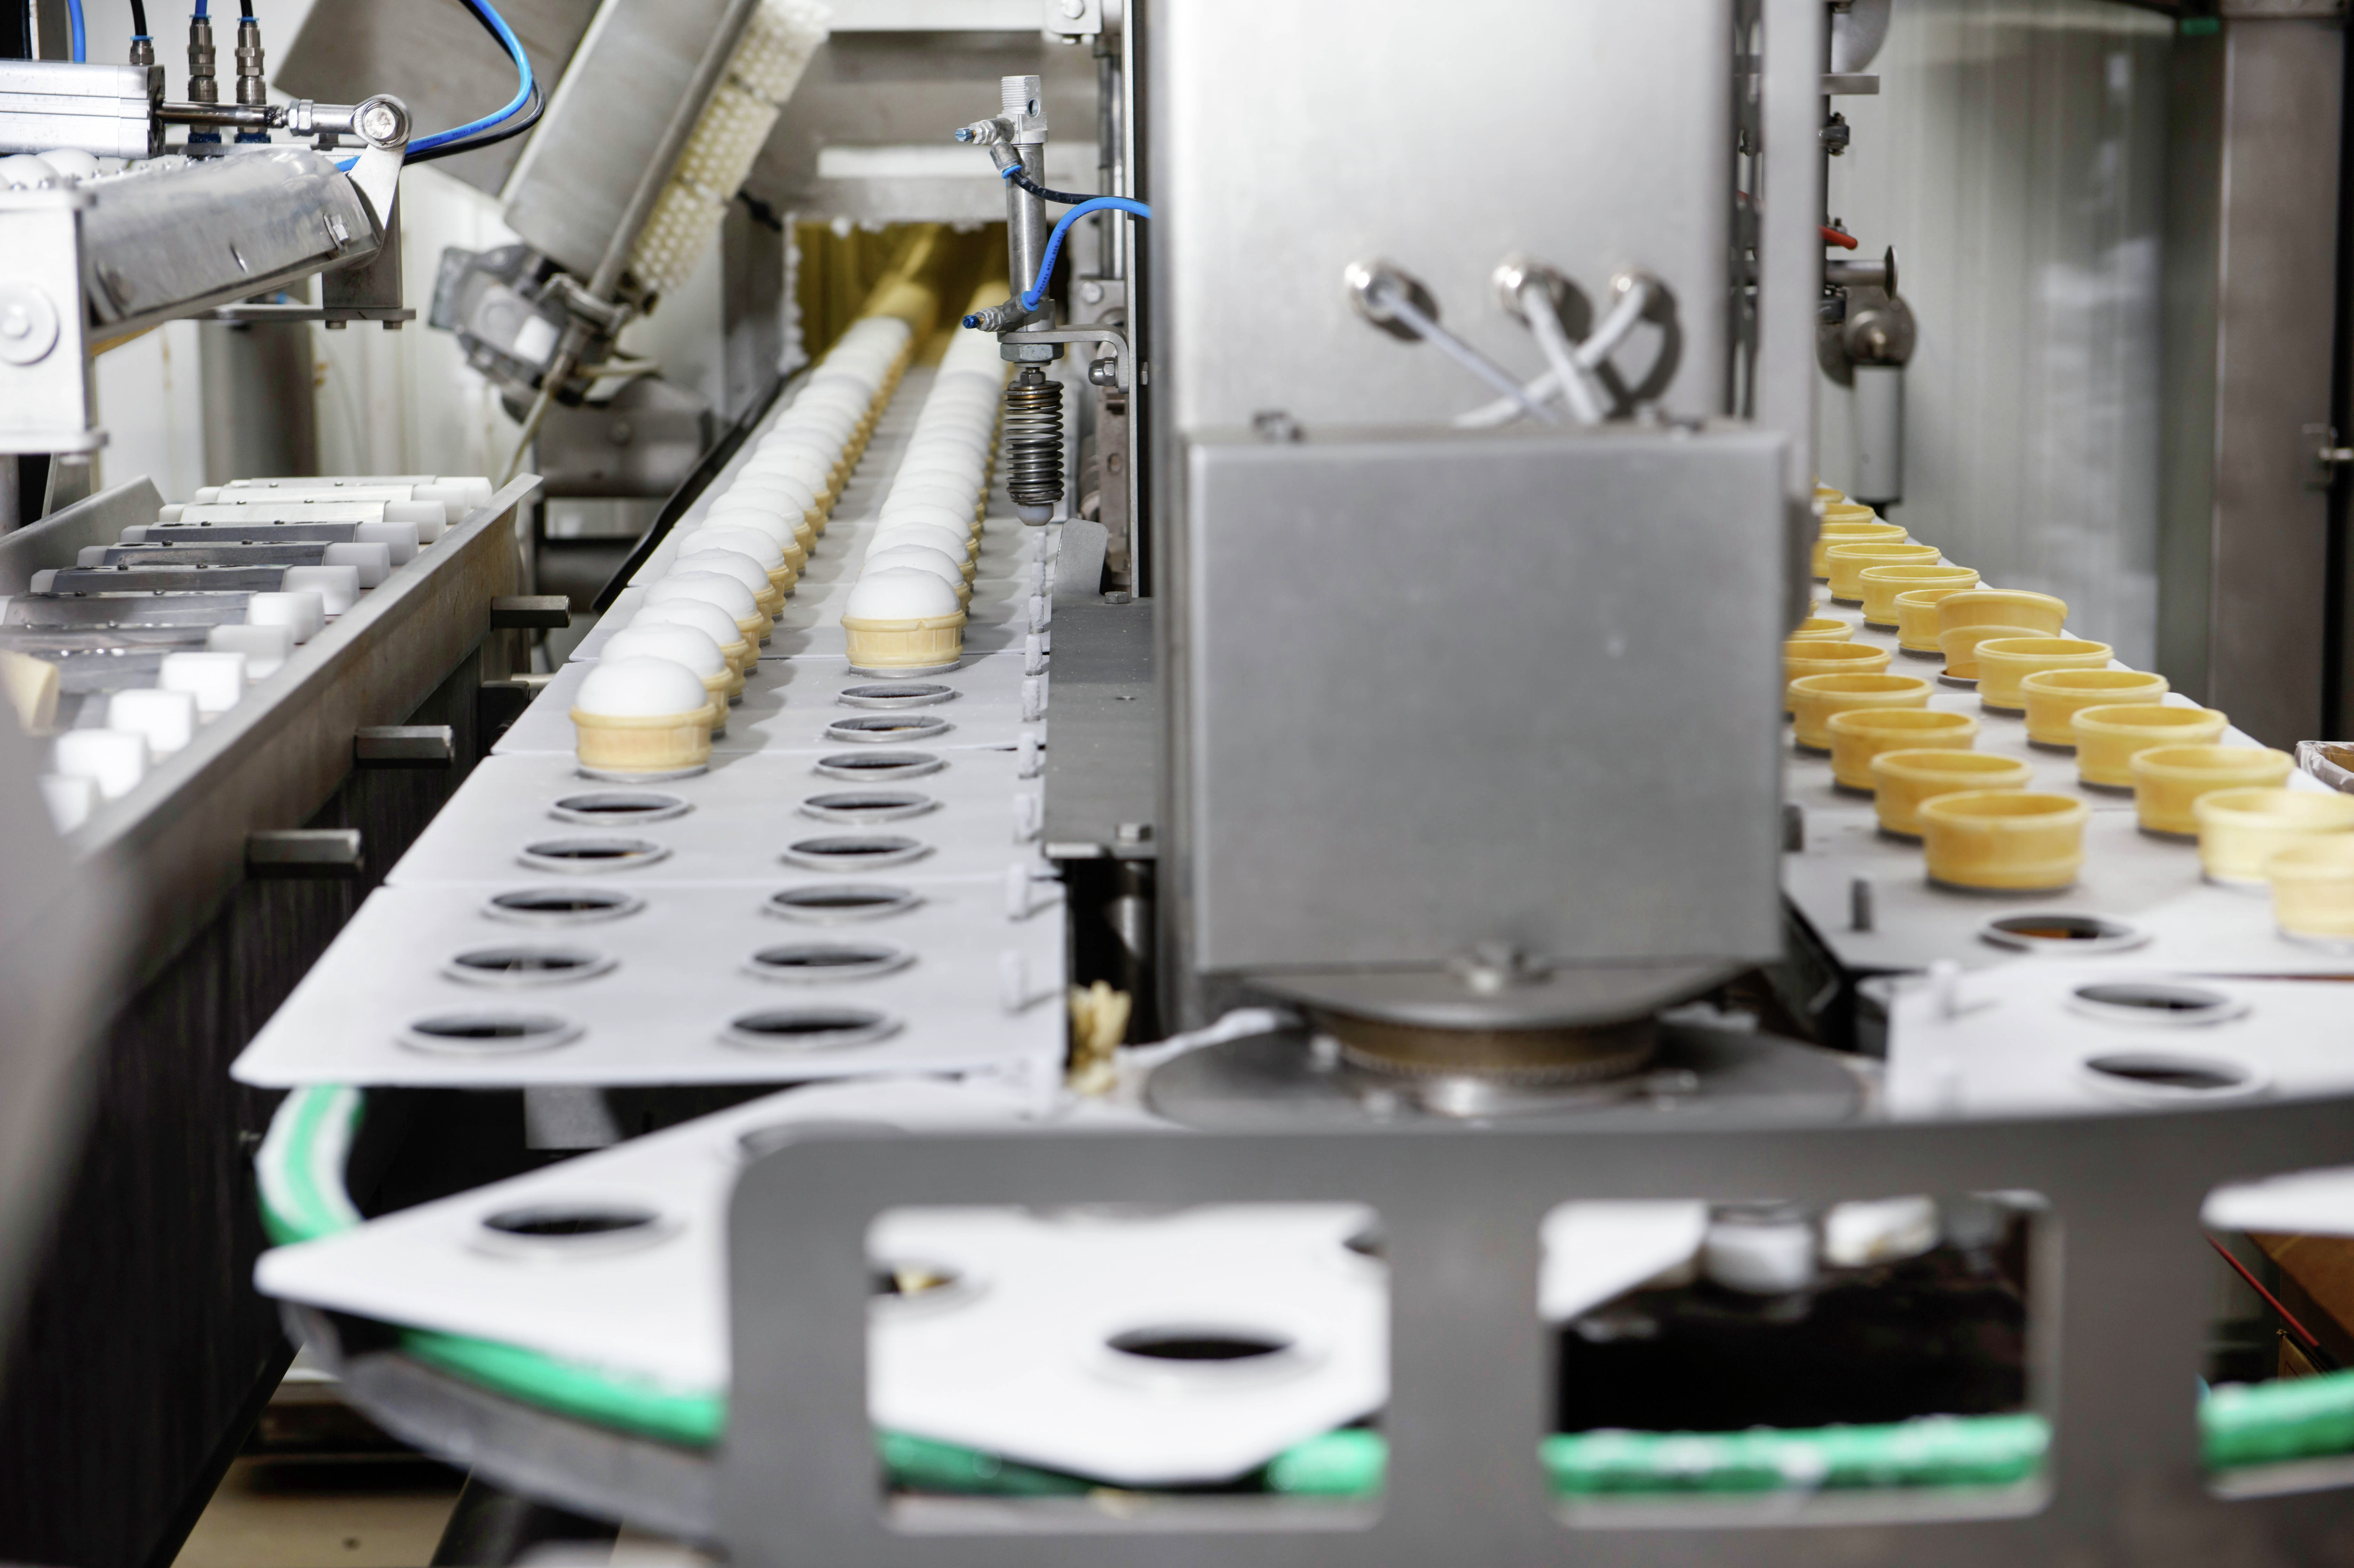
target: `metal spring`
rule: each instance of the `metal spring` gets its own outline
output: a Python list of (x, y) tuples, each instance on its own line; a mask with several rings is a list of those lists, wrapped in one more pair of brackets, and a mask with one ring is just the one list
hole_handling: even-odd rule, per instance
[(1063, 387), (1032, 366), (1006, 387), (1004, 397), (1003, 450), (1009, 494), (1019, 506), (1049, 508), (1062, 497), (1064, 487), (1062, 408)]

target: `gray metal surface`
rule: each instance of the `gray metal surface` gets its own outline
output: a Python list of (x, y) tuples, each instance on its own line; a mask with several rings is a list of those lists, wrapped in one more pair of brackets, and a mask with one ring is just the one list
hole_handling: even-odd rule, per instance
[(1621, 429), (1584, 433), (1199, 442), (1191, 454), (1184, 569), (1191, 589), (1178, 641), (1186, 687), (1171, 716), (1181, 809), (1172, 824), (1193, 896), (1186, 922), (1195, 968), (1214, 971), (1426, 969), (1488, 941), (1564, 964), (1756, 959), (1776, 952), (1777, 605), (1781, 556), (1780, 438), (1751, 431), (1669, 432)]
[[(606, 0), (588, 29), (507, 186), (504, 219), (524, 239), (584, 281), (594, 273), (624, 224), (633, 196), (652, 164), (724, 16), (743, 8), (733, 0), (680, 0), (657, 5)], [(657, 187), (668, 173), (667, 162), (652, 175)]]
[[(2195, 1383), (2211, 1304), (2199, 1204), (2221, 1180), (2339, 1159), (2354, 1128), (2354, 1101), (2335, 1099), (2231, 1111), (1892, 1128), (1408, 1131), (1243, 1136), (875, 1139), (818, 1132), (758, 1161), (739, 1181), (729, 1222), (734, 1383), (718, 1502), (728, 1558), (740, 1568), (813, 1563), (1023, 1568), (1116, 1564), (1531, 1563), (1791, 1565), (1896, 1561), (1926, 1568), (2118, 1563), (2257, 1567), (2342, 1562), (2354, 1520), (2341, 1494), (2220, 1499), (2199, 1474)], [(882, 1499), (866, 1407), (867, 1227), (885, 1210), (924, 1203), (1193, 1203), (1277, 1199), (1371, 1203), (1380, 1213), (1391, 1277), (1393, 1388), (1383, 1423), (1391, 1457), (1379, 1511), (1263, 1499), (1157, 1499), (1118, 1508), (898, 1510)], [(1936, 1492), (1647, 1503), (1635, 1518), (1580, 1510), (1564, 1521), (1535, 1457), (1553, 1398), (1546, 1332), (1536, 1309), (1542, 1217), (1569, 1199), (1704, 1199), (1766, 1194), (1808, 1202), (1896, 1193), (2031, 1190), (2049, 1199), (2062, 1224), (2039, 1229), (2031, 1314), (2030, 1402), (2055, 1422), (2046, 1484), (1993, 1499)]]
[(103, 157), (143, 158), (161, 154), (164, 126), (152, 113), (163, 96), (163, 72), (141, 67), (50, 59), (0, 59), (0, 154), (36, 153), (71, 148)]
[[(1044, 846), (1050, 859), (1154, 856), (1161, 715), (1152, 661), (1154, 604), (1150, 600), (1110, 605), (1091, 595), (1058, 599), (1055, 615), (1053, 743), (1045, 754)], [(1144, 834), (1121, 832), (1141, 824)]]
[(601, 404), (550, 407), (538, 434), (535, 453), (550, 496), (626, 496), (666, 498), (689, 478), (711, 441), (712, 410), (696, 393), (652, 376), (636, 378), (610, 400)]
[[(948, 132), (991, 111), (1002, 75), (1042, 74), (1049, 120), (1071, 127), (1093, 124), (1095, 72), (1086, 53), (1043, 41), (1034, 12), (1016, 32), (868, 28), (854, 8), (839, 7), (833, 35), (815, 54), (747, 181), (746, 190), (775, 207), (811, 218), (844, 217), (859, 221), (998, 221), (1004, 211), (1003, 187), (984, 151), (947, 143)], [(1049, 186), (1092, 191), (1092, 151), (1067, 134), (1050, 153)], [(987, 16), (961, 2), (951, 9), (960, 28)]]
[(1764, 31), (1758, 122), (1763, 139), (1758, 221), (1757, 333), (1754, 416), (1764, 427), (1783, 431), (1789, 439), (1786, 455), (1785, 490), (1795, 503), (1810, 498), (1815, 451), (1815, 335), (1823, 254), (1818, 226), (1822, 206), (1823, 173), (1818, 136), (1825, 101), (1816, 95), (1819, 63), (1826, 58), (1829, 8), (1814, 0), (1765, 0), (1760, 8)]
[[(6, 348), (0, 352), (0, 453), (86, 453), (103, 442), (95, 424), (95, 377), (89, 373), (90, 334), (83, 304), (81, 267), (91, 198), (80, 189), (0, 189), (0, 315), (6, 324)], [(22, 485), (21, 470), (16, 514), (36, 516), (47, 508)], [(48, 477), (55, 484), (65, 465), (52, 461)]]
[(341, 1377), (345, 1396), (387, 1431), (426, 1450), (462, 1464), (500, 1486), (599, 1518), (622, 1518), (640, 1528), (699, 1542), (714, 1539), (716, 1477), (706, 1454), (567, 1418), (497, 1394), (409, 1359), (394, 1349), (370, 1348), (346, 1354), (334, 1317), (292, 1305), (284, 1308), (292, 1338), (304, 1344)]
[(2285, 747), (2321, 726), (2328, 521), (2327, 496), (2314, 486), (2318, 429), (2330, 420), (2332, 338), (2315, 325), (2337, 291), (2339, 143), (2315, 128), (2338, 124), (2342, 97), (2341, 19), (2233, 20), (2225, 33), (2220, 238), (2213, 287), (2216, 315), (2212, 567), (2207, 699), (2266, 744)]
[(334, 265), (364, 261), (376, 251), (383, 230), (355, 185), (326, 157), (307, 148), (282, 145), (175, 166), (166, 164), (89, 185), (94, 203), (83, 217), (84, 293), (97, 330), (111, 337), (129, 334), (207, 306), (263, 293)]
[[(154, 522), (164, 502), (151, 479), (143, 476), (100, 493), (0, 538), (0, 593), (17, 595), (27, 592), (34, 571), (70, 565), (81, 548), (115, 542), (124, 528)], [(30, 602), (15, 608), (26, 616), (35, 615), (44, 607)], [(16, 624), (23, 618), (12, 611), (10, 621)]]
[(537, 477), (527, 474), (510, 483), (304, 646), (303, 651), (124, 797), (106, 804), (70, 840), (82, 860), (133, 889), (120, 927), (126, 950), (150, 959), (175, 951), (242, 874), (249, 834), (256, 830), (297, 827), (330, 797), (352, 767), (352, 736), (360, 726), (400, 723), (454, 668), (487, 632), (491, 598), (514, 589), (519, 565), (512, 536), (513, 510), (537, 488)]
[(1531, 1089), (1450, 1077), (1422, 1078), (1362, 1068), (1312, 1048), (1305, 1034), (1257, 1034), (1186, 1053), (1155, 1069), (1146, 1086), (1146, 1103), (1154, 1113), (1197, 1130), (1226, 1132), (1357, 1128), (1447, 1119), (1510, 1119), (1553, 1126), (1684, 1128), (1694, 1123), (1802, 1125), (1837, 1123), (1858, 1114), (1863, 1100), (1851, 1059), (1767, 1035), (1668, 1024), (1649, 1067), (1622, 1079), (1562, 1088)]
[[(1270, 7), (1257, 0), (1196, 0), (1156, 9), (1150, 19), (1149, 94), (1153, 313), (1163, 337), (1151, 357), (1177, 431), (1246, 424), (1255, 411), (1280, 408), (1307, 424), (1437, 421), (1486, 401), (1490, 395), (1429, 347), (1403, 344), (1356, 320), (1343, 293), (1345, 266), (1384, 257), (1426, 281), (1453, 327), (1526, 376), (1543, 363), (1527, 333), (1497, 313), (1489, 274), (1511, 252), (1525, 252), (1561, 269), (1597, 301), (1618, 269), (1640, 265), (1665, 280), (1677, 299), (1681, 356), (1662, 399), (1677, 414), (1712, 416), (1725, 407), (1732, 185), (1733, 27), (1730, 0), (1651, 0), (1640, 5), (1526, 5), (1509, 0), (1467, 0), (1438, 14), (1403, 0), (1337, 0)], [(1647, 333), (1620, 360), (1638, 367), (1657, 334)]]
[[(310, 9), (271, 80), (281, 92), (330, 103), (354, 104), (376, 92), (396, 92), (424, 129), (469, 122), (513, 95), (515, 71), (508, 57), (460, 7), (444, 5), (382, 5), (367, 0), (323, 0)], [(596, 0), (505, 0), (497, 8), (521, 43), (545, 93), (553, 91), (597, 8)], [(436, 162), (437, 172), (451, 175), (485, 192), (497, 193), (527, 144), (524, 137)]]

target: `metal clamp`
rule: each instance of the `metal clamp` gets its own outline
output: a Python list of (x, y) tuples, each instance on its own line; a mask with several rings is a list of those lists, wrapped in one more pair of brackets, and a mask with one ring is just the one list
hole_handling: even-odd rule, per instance
[(1055, 344), (1110, 344), (1113, 353), (1113, 367), (1109, 382), (1097, 379), (1090, 369), (1089, 380), (1095, 384), (1126, 391), (1135, 385), (1130, 345), (1123, 332), (1116, 326), (1103, 324), (1076, 327), (1023, 329), (1019, 335), (1023, 343)]

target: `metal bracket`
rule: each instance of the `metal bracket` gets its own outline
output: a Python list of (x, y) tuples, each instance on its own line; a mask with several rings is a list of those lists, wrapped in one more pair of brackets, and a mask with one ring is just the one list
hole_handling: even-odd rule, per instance
[(1113, 387), (1120, 390), (1129, 389), (1135, 383), (1130, 346), (1124, 332), (1118, 326), (1099, 325), (1056, 328), (1023, 329), (1018, 334), (1020, 342), (1042, 344), (1086, 344), (1107, 343), (1112, 345), (1115, 366)]
[(87, 317), (81, 294), (82, 212), (95, 203), (89, 192), (76, 189), (0, 190), (0, 452), (89, 452), (105, 444), (104, 433), (95, 426), (94, 377), (90, 372)]
[(296, 877), (346, 877), (357, 875), (364, 868), (362, 835), (358, 829), (297, 830), (257, 830), (248, 835), (245, 858), (249, 874), (259, 876)]
[(490, 623), (492, 630), (564, 630), (571, 624), (568, 599), (564, 595), (512, 595), (496, 597), (492, 600)]
[[(1212, 1560), (1235, 1568), (1479, 1561), (1498, 1565), (1689, 1563), (1794, 1568), (1830, 1560), (1961, 1568), (1997, 1560), (2021, 1568), (2130, 1560), (2155, 1567), (2309, 1562), (2348, 1517), (2344, 1492), (2292, 1492), (2294, 1477), (2233, 1472), (2228, 1499), (2202, 1484), (2193, 1375), (2203, 1342), (2211, 1264), (2198, 1220), (2202, 1199), (2219, 1182), (2343, 1159), (2354, 1101), (2343, 1097), (2162, 1114), (1788, 1128), (1384, 1130), (1140, 1138), (1132, 1134), (877, 1136), (813, 1128), (742, 1172), (728, 1220), (733, 1382), (719, 1482), (720, 1532), (736, 1568), (851, 1562), (871, 1568), (1169, 1568)], [(1186, 1204), (1277, 1201), (1364, 1202), (1379, 1213), (1390, 1286), (1389, 1463), (1379, 1505), (1244, 1497), (982, 1499), (884, 1497), (867, 1406), (868, 1234), (876, 1214), (914, 1204)], [(1551, 1343), (1536, 1308), (1543, 1217), (1561, 1202), (1777, 1196), (1803, 1202), (1996, 1190), (2040, 1192), (2056, 1221), (2035, 1235), (2029, 1365), (2031, 1406), (2053, 1417), (2052, 1446), (2041, 1481), (1994, 1495), (1932, 1489), (1582, 1500), (1567, 1510), (1547, 1489), (1536, 1446), (1553, 1424)]]
[(454, 727), (446, 725), (363, 726), (354, 735), (354, 762), (359, 766), (408, 768), (450, 766), (454, 762), (456, 750)]

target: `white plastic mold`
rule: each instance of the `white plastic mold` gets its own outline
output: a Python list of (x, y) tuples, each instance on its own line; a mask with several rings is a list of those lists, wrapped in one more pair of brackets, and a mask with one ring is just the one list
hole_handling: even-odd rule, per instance
[[(765, 1129), (810, 1119), (928, 1130), (999, 1127), (1020, 1121), (1025, 1101), (1000, 1086), (916, 1077), (807, 1086), (764, 1098), (514, 1179), (400, 1211), (342, 1234), (267, 1252), (257, 1266), (256, 1283), (268, 1295), (394, 1323), (509, 1342), (685, 1392), (724, 1391), (728, 1376), (724, 1216), (737, 1175)], [(529, 1207), (610, 1207), (652, 1210), (662, 1232), (652, 1245), (628, 1250), (546, 1248), (538, 1259), (480, 1245), (485, 1217)]]
[[(1058, 1071), (1064, 1050), (1062, 925), (1056, 887), (1034, 889), (1026, 918), (1010, 919), (1003, 877), (913, 884), (879, 873), (856, 879), (815, 877), (781, 868), (768, 884), (726, 888), (629, 888), (638, 906), (617, 916), (533, 921), (489, 906), (495, 895), (548, 891), (551, 879), (520, 870), (492, 886), (387, 887), (374, 894), (233, 1066), (239, 1081), (274, 1087), (313, 1084), (481, 1086), (793, 1082), (896, 1073), (1010, 1072), (1034, 1082)], [(849, 887), (905, 889), (917, 900), (900, 913), (831, 922), (790, 916), (770, 907), (769, 895), (815, 884), (838, 898)], [(1007, 972), (1020, 968), (1022, 996), (1008, 995)]]
[[(885, 1267), (903, 1262), (957, 1276), (937, 1304), (927, 1297), (879, 1301), (870, 1319), (869, 1406), (876, 1425), (1130, 1486), (1183, 1485), (1228, 1479), (1263, 1464), (1287, 1446), (1376, 1412), (1387, 1400), (1387, 1269), (1349, 1245), (1373, 1224), (1373, 1212), (1356, 1204), (1205, 1205), (1151, 1217), (976, 1208), (902, 1210), (881, 1216), (869, 1238), (869, 1254)], [(1226, 1359), (1174, 1359), (1162, 1351), (1186, 1341), (1221, 1343)]]
[(2354, 1054), (2344, 1039), (2342, 983), (2214, 975), (2166, 969), (2145, 961), (2094, 964), (2019, 961), (1993, 969), (1938, 974), (1906, 982), (1890, 1005), (1886, 1098), (1892, 1115), (1903, 1118), (2151, 1111), (2280, 1096), (2344, 1092), (2354, 1086)]
[[(2278, 934), (2264, 891), (2224, 888), (2202, 880), (2196, 843), (2145, 834), (2130, 810), (2094, 812), (2085, 831), (2085, 863), (2077, 885), (2062, 893), (2016, 895), (1956, 891), (1928, 885), (1921, 846), (1880, 833), (1870, 812), (1810, 815), (1802, 851), (1783, 856), (1783, 886), (1792, 904), (1845, 966), (1861, 971), (1921, 971), (1940, 959), (1978, 969), (2016, 959), (2023, 948), (1988, 939), (1988, 923), (2016, 916), (2062, 915), (2097, 918), (2138, 940), (2102, 942), (2101, 960), (2115, 967), (2276, 975), (2354, 973), (2354, 957), (2290, 941)], [(2024, 949), (2061, 960), (2088, 959), (2090, 943), (2031, 944)], [(1872, 928), (1855, 929), (1860, 879)]]
[[(1051, 703), (1050, 673), (1031, 676), (1020, 652), (971, 657), (953, 672), (903, 680), (854, 675), (843, 658), (773, 659), (766, 656), (747, 675), (742, 700), (728, 708), (726, 734), (714, 738), (714, 757), (836, 748), (843, 740), (826, 732), (842, 720), (894, 710), (917, 726), (904, 737), (904, 744), (963, 750), (1016, 747), (1023, 727), (1036, 727), (1037, 719), (1025, 720), (1025, 681), (1037, 680), (1036, 701)], [(578, 690), (599, 661), (576, 661), (562, 667), (494, 747), (494, 755), (575, 754), (578, 733), (569, 715)], [(935, 703), (912, 703), (893, 710), (875, 707), (856, 694), (863, 687), (937, 684), (956, 694)], [(949, 726), (938, 734), (925, 734), (935, 718)]]
[[(520, 879), (578, 881), (637, 889), (651, 885), (729, 885), (764, 886), (784, 877), (934, 881), (1003, 876), (1011, 864), (1041, 865), (1035, 842), (1018, 842), (1016, 795), (1036, 795), (1041, 781), (1018, 779), (1019, 753), (915, 742), (883, 746), (840, 743), (795, 754), (716, 755), (708, 770), (694, 777), (642, 785), (583, 779), (567, 755), (512, 755), (487, 758), (386, 877), (387, 886), (509, 885)], [(938, 803), (933, 810), (900, 819), (867, 814), (864, 821), (801, 808), (816, 795), (915, 791)], [(558, 810), (567, 800), (617, 794), (660, 794), (693, 808), (681, 813), (652, 815), (622, 809)], [(794, 846), (840, 838), (907, 840), (923, 853), (833, 853)], [(918, 756), (940, 762), (937, 769), (909, 760)]]

